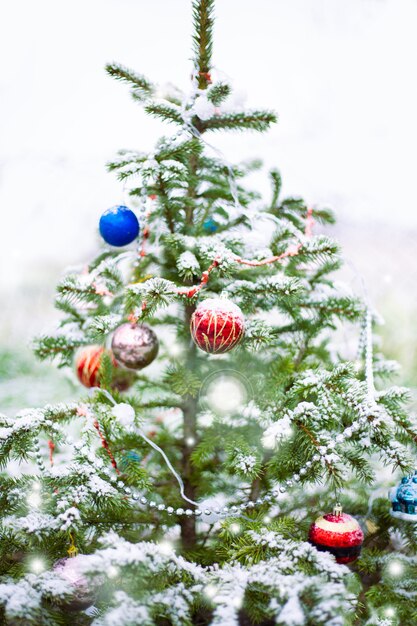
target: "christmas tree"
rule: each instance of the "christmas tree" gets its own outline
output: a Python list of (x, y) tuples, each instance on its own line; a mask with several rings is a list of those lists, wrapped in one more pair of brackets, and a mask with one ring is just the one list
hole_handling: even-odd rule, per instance
[[(378, 320), (365, 297), (356, 297), (333, 279), (342, 262), (337, 244), (321, 231), (334, 220), (330, 210), (308, 207), (301, 198), (282, 197), (280, 172), (270, 171), (271, 195), (267, 200), (248, 187), (245, 178), (261, 166), (258, 160), (232, 165), (210, 144), (213, 131), (264, 131), (277, 120), (273, 111), (233, 109), (230, 84), (213, 69), (212, 54), (214, 0), (193, 0), (193, 63), (190, 92), (158, 87), (142, 75), (114, 63), (107, 67), (108, 74), (130, 87), (132, 96), (149, 115), (167, 122), (168, 134), (158, 141), (152, 154), (124, 150), (109, 165), (129, 191), (129, 207), (120, 205), (104, 212), (98, 227), (106, 245), (84, 270), (67, 274), (57, 287), (56, 307), (63, 313), (58, 332), (36, 339), (35, 352), (42, 359), (54, 359), (60, 367), (72, 368), (86, 389), (81, 401), (24, 410), (14, 417), (1, 416), (0, 433), (2, 488), (0, 611), (2, 624), (72, 624), (105, 626), (278, 624), (284, 626), (416, 624), (417, 612), (415, 584), (416, 562), (417, 478), (413, 475), (417, 421), (406, 412), (407, 389), (384, 386), (384, 379), (392, 374), (395, 366), (373, 350), (372, 324)], [(396, 467), (406, 476), (388, 501), (385, 485), (394, 484)], [(350, 329), (348, 350), (340, 343), (340, 332)]]

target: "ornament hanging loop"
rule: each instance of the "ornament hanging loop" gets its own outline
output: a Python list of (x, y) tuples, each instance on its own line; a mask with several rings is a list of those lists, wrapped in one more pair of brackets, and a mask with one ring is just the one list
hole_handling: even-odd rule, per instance
[(75, 545), (73, 536), (71, 532), (69, 533), (70, 541), (70, 545), (67, 551), (68, 554), (70, 558), (77, 556), (78, 552), (78, 548)]
[(343, 509), (341, 504), (338, 502), (337, 502), (334, 507), (333, 510), (333, 515), (337, 517), (341, 517), (343, 513)]

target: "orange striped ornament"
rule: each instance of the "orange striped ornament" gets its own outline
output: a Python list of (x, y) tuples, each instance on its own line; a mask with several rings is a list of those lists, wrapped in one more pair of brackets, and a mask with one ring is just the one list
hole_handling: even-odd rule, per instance
[[(93, 346), (88, 346), (82, 349), (79, 353), (76, 360), (76, 370), (78, 378), (83, 385), (88, 388), (100, 386), (99, 371), (102, 357), (106, 351), (105, 348), (98, 345), (91, 345)], [(116, 367), (116, 362), (110, 352), (107, 351), (112, 357), (113, 363)]]

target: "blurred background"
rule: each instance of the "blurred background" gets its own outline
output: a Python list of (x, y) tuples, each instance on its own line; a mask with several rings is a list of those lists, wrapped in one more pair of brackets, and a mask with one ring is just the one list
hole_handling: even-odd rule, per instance
[[(415, 79), (417, 0), (217, 0), (214, 66), (233, 80), (235, 103), (276, 109), (280, 122), (267, 134), (212, 136), (212, 141), (230, 161), (262, 156), (267, 167), (279, 166), (283, 177), (285, 195), (301, 195), (310, 203), (331, 206), (339, 218), (333, 232), (368, 285), (375, 306), (387, 322), (381, 329), (384, 351), (403, 365), (397, 382), (417, 386), (417, 291), (417, 204), (414, 186), (417, 137), (417, 84)], [(0, 29), (1, 67), (0, 78), (0, 203), (1, 211), (0, 246), (0, 407), (7, 411), (74, 396), (73, 378), (51, 366), (34, 364), (29, 343), (32, 336), (52, 327), (56, 319), (53, 304), (55, 284), (68, 265), (82, 263), (95, 254), (98, 245), (97, 224), (103, 209), (128, 200), (121, 186), (104, 166), (120, 147), (150, 151), (163, 130), (159, 122), (148, 119), (128, 94), (127, 88), (105, 76), (104, 63), (117, 60), (162, 84), (173, 83), (187, 89), (190, 71), (191, 0), (73, 0), (69, 2), (17, 0), (4, 6)], [(359, 290), (359, 282), (350, 269), (343, 277)], [(255, 183), (268, 194), (267, 176), (259, 176)]]

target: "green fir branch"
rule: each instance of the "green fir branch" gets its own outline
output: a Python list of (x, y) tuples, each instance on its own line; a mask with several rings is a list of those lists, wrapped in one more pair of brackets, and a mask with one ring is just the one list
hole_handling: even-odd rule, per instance
[(58, 367), (63, 367), (72, 364), (75, 350), (84, 345), (88, 345), (88, 338), (83, 338), (75, 339), (64, 335), (50, 336), (45, 335), (35, 339), (33, 346), (33, 350), (35, 354), (40, 360), (53, 359), (57, 357), (59, 360)]
[(182, 117), (180, 108), (173, 105), (158, 103), (153, 102), (146, 105), (145, 110), (148, 114), (152, 116), (167, 122), (172, 122), (180, 125), (184, 125), (184, 121)]
[(117, 80), (127, 83), (134, 89), (135, 98), (139, 100), (145, 100), (151, 96), (155, 89), (153, 84), (141, 74), (138, 74), (122, 65), (112, 63), (114, 64), (107, 64), (105, 68), (108, 74)]
[(205, 89), (209, 83), (207, 75), (210, 72), (213, 46), (214, 0), (194, 0), (192, 5), (194, 30), (192, 38), (193, 42), (194, 62), (198, 72), (198, 88)]
[(239, 113), (221, 114), (200, 122), (202, 129), (206, 131), (211, 130), (253, 130), (263, 132), (267, 130), (270, 126), (272, 124), (277, 122), (277, 117), (275, 113), (271, 111), (250, 111)]
[(270, 207), (273, 208), (277, 205), (278, 199), (281, 191), (282, 183), (282, 179), (279, 170), (275, 169), (270, 171), (270, 177), (272, 185), (272, 195)]
[(164, 381), (173, 392), (183, 397), (188, 395), (195, 398), (201, 387), (201, 380), (195, 373), (179, 363), (174, 364), (170, 365), (164, 377)]
[(231, 92), (231, 86), (225, 83), (217, 83), (209, 88), (207, 92), (207, 98), (211, 101), (213, 105), (218, 106), (229, 96)]

